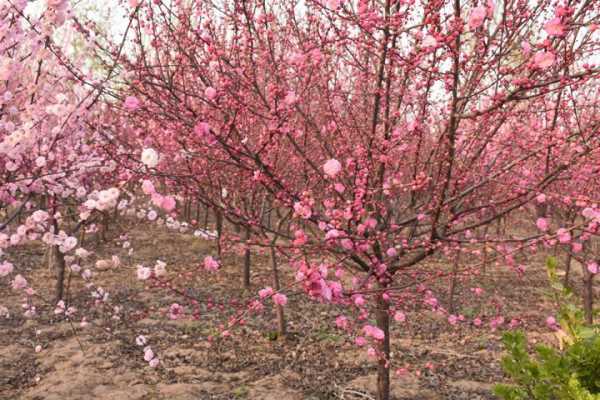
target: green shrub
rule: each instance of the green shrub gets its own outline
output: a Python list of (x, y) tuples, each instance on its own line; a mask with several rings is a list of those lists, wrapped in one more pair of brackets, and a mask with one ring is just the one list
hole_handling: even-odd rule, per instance
[(495, 394), (506, 400), (600, 400), (600, 335), (596, 334), (592, 337), (578, 340), (568, 346), (562, 351), (543, 345), (535, 346), (535, 356), (529, 356), (525, 335), (521, 332), (509, 332), (504, 335), (503, 341), (509, 353), (502, 359), (502, 366), (505, 372), (515, 384), (511, 385), (500, 384), (495, 387)]
[(551, 257), (547, 263), (549, 277), (552, 289), (552, 295), (559, 308), (559, 319), (560, 329), (556, 332), (560, 341), (559, 349), (544, 345), (539, 345), (534, 348), (534, 354), (530, 356), (526, 336), (521, 332), (509, 332), (504, 335), (503, 341), (508, 353), (502, 360), (503, 370), (514, 383), (510, 385), (498, 384), (493, 391), (501, 398), (507, 400), (600, 400), (600, 330), (598, 326), (585, 326), (582, 309), (571, 301), (572, 295), (569, 290), (561, 285), (556, 273), (556, 261)]

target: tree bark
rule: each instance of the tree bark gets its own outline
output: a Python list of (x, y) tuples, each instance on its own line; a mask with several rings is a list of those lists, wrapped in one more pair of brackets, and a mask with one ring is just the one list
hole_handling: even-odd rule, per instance
[[(60, 250), (58, 245), (53, 245), (50, 250), (49, 261), (52, 267), (55, 271), (56, 278), (55, 287), (55, 304), (64, 299), (64, 289), (65, 267), (65, 261), (64, 254)], [(52, 221), (54, 232), (58, 232), (58, 222), (53, 217)]]
[(51, 268), (55, 271), (56, 280), (55, 285), (55, 304), (59, 301), (64, 299), (64, 290), (65, 268), (65, 263), (64, 254), (60, 252), (59, 247), (57, 246), (52, 246), (50, 250), (50, 255), (49, 260)]
[[(274, 245), (271, 248), (272, 274), (273, 283), (273, 287), (276, 291), (280, 291), (280, 284), (279, 280), (277, 259), (276, 252)], [(286, 325), (284, 311), (282, 306), (276, 303), (276, 309), (278, 328), (278, 337), (281, 338), (285, 337), (286, 333)]]
[(244, 260), (243, 281), (244, 289), (249, 290), (250, 288), (251, 263), (251, 252), (248, 246), (249, 240), (250, 240), (251, 232), (250, 228), (246, 228), (245, 233), (245, 247), (246, 245), (244, 256)]
[(220, 210), (215, 210), (216, 223), (217, 237), (217, 244), (218, 256), (221, 257), (222, 255), (222, 242), (221, 244), (222, 238), (223, 222), (223, 218), (222, 214)]
[[(378, 362), (377, 393), (377, 400), (390, 400), (390, 370), (389, 366), (390, 350), (390, 328), (389, 303), (383, 298), (382, 294), (377, 296), (377, 302), (376, 319), (378, 328), (384, 332), (385, 336), (384, 340), (379, 344), (380, 358)], [(383, 288), (387, 286), (386, 284)]]
[(563, 284), (566, 287), (570, 287), (570, 273), (572, 261), (572, 256), (570, 252), (568, 252), (567, 255), (565, 262), (565, 273), (564, 277)]
[(454, 315), (455, 310), (455, 306), (454, 301), (457, 283), (458, 277), (458, 273), (460, 257), (460, 253), (458, 250), (455, 256), (450, 284), (449, 293), (449, 312)]
[(582, 264), (583, 271), (584, 275), (583, 300), (585, 319), (587, 324), (592, 325), (593, 323), (593, 275), (588, 271), (586, 266)]

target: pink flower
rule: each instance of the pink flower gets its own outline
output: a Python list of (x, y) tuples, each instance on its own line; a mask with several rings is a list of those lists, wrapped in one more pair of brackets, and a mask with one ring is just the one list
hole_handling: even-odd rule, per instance
[(132, 8), (134, 8), (138, 6), (138, 4), (139, 0), (129, 0), (129, 6)]
[(139, 335), (135, 340), (137, 345), (139, 346), (143, 346), (146, 345), (147, 341), (146, 337), (142, 335)]
[(374, 347), (369, 347), (367, 351), (368, 356), (372, 358), (375, 358), (377, 356), (377, 352)]
[(150, 210), (147, 215), (148, 219), (148, 220), (153, 221), (157, 219), (158, 215), (156, 211), (154, 210)]
[(274, 293), (274, 291), (271, 287), (267, 287), (258, 291), (260, 299), (263, 299), (270, 296)]
[(152, 368), (156, 368), (159, 364), (159, 359), (156, 357), (149, 361), (149, 366)]
[(325, 240), (331, 240), (336, 239), (340, 236), (340, 232), (339, 231), (335, 229), (332, 229), (328, 231), (325, 236)]
[(473, 324), (478, 327), (482, 325), (482, 320), (480, 318), (476, 318), (473, 320)]
[(300, 202), (296, 202), (295, 204), (294, 202), (294, 210), (296, 214), (304, 219), (309, 219), (312, 215), (312, 211), (310, 206), (305, 205)]
[(344, 330), (348, 328), (349, 324), (347, 317), (343, 316), (338, 316), (335, 321), (336, 326), (340, 329), (344, 329)]
[(153, 168), (157, 166), (159, 162), (159, 155), (154, 149), (150, 148), (147, 148), (142, 151), (141, 158), (141, 162), (149, 168)]
[(170, 319), (174, 320), (178, 319), (183, 316), (184, 312), (184, 308), (180, 305), (178, 303), (174, 303), (170, 306), (168, 315)]
[(458, 317), (456, 315), (450, 314), (448, 318), (448, 322), (452, 325), (456, 325), (458, 321)]
[(357, 336), (355, 340), (355, 344), (360, 347), (364, 346), (367, 342), (367, 340), (363, 337), (361, 336)]
[(340, 0), (329, 0), (327, 4), (330, 9), (336, 10), (340, 5)]
[(546, 199), (546, 195), (542, 193), (536, 196), (536, 201), (541, 204), (541, 203), (545, 203)]
[(379, 328), (371, 325), (364, 325), (363, 330), (364, 334), (369, 337), (372, 337), (377, 340), (383, 340), (385, 337), (384, 331)]
[(557, 230), (557, 236), (560, 243), (566, 243), (570, 242), (571, 238), (571, 234), (570, 233), (567, 229), (563, 228), (561, 228)]
[(592, 274), (597, 274), (598, 272), (598, 264), (595, 262), (589, 262), (587, 265), (587, 267), (588, 271)]
[(307, 238), (304, 232), (304, 231), (299, 229), (294, 232), (295, 239), (292, 243), (296, 246), (300, 246), (304, 245), (307, 241)]
[(537, 228), (544, 232), (548, 230), (549, 227), (548, 224), (547, 220), (544, 218), (538, 218), (536, 222), (536, 226), (539, 227)]
[(553, 316), (549, 316), (546, 320), (546, 324), (548, 327), (549, 328), (553, 330), (557, 330), (559, 328), (558, 324), (556, 320)]
[(207, 87), (205, 90), (205, 95), (208, 99), (212, 101), (213, 100), (217, 97), (217, 90), (212, 87)]
[(35, 161), (36, 166), (41, 168), (45, 166), (46, 164), (46, 158), (42, 156), (38, 157), (37, 157)]
[(25, 289), (28, 285), (27, 281), (22, 275), (18, 274), (19, 275), (16, 275), (12, 282), (12, 288), (15, 290), (21, 289)]
[(13, 272), (14, 268), (13, 264), (7, 261), (0, 263), (0, 277), (4, 277), (8, 275)]
[(155, 193), (155, 188), (152, 182), (148, 180), (144, 180), (142, 183), (142, 189), (143, 193), (147, 195), (151, 195)]
[(342, 193), (344, 193), (345, 189), (344, 185), (338, 182), (339, 183), (335, 183), (334, 188), (335, 191), (341, 194)]
[(388, 257), (395, 257), (397, 254), (397, 250), (393, 247), (391, 247), (387, 249), (386, 253)]
[(342, 239), (340, 243), (341, 243), (342, 247), (347, 250), (352, 250), (354, 246), (353, 247), (353, 243), (351, 239), (345, 238), (346, 239)]
[(38, 223), (41, 223), (45, 221), (49, 218), (49, 214), (45, 211), (41, 210), (36, 210), (32, 215), (33, 220)]
[(154, 357), (154, 353), (150, 347), (147, 347), (144, 351), (144, 360), (148, 362), (150, 362)]
[(582, 243), (574, 242), (576, 243), (572, 243), (571, 248), (572, 246), (572, 251), (576, 253), (581, 252), (582, 248), (583, 248)]
[(561, 22), (561, 18), (557, 17), (550, 20), (544, 25), (544, 29), (549, 36), (560, 36), (564, 35), (565, 31), (565, 27)]
[(365, 300), (363, 296), (359, 295), (357, 296), (356, 296), (354, 300), (354, 304), (359, 307), (363, 306), (365, 304)]
[(327, 161), (326, 161), (324, 165), (323, 164), (323, 169), (326, 175), (332, 178), (336, 176), (341, 170), (341, 165), (339, 161), (335, 159), (331, 159)]
[(127, 96), (124, 102), (124, 107), (129, 111), (133, 111), (137, 110), (140, 106), (140, 104), (141, 104), (138, 98), (134, 96)]
[(210, 125), (206, 122), (200, 122), (195, 126), (194, 130), (195, 134), (201, 138), (205, 138), (210, 135)]
[(490, 326), (492, 330), (493, 331), (494, 331), (499, 327), (504, 324), (505, 320), (503, 316), (500, 316), (495, 318), (490, 321)]
[(171, 196), (166, 196), (162, 198), (161, 206), (165, 211), (170, 212), (174, 210), (175, 209), (176, 203), (175, 199)]
[(469, 18), (468, 24), (470, 29), (473, 30), (481, 26), (483, 23), (486, 17), (487, 12), (484, 6), (478, 6), (472, 10), (470, 15)]
[(590, 208), (588, 207), (582, 210), (582, 214), (585, 218), (592, 219), (599, 219), (600, 221), (600, 211), (593, 209), (595, 208)]
[(65, 3), (66, 5), (66, 0), (48, 0), (47, 3), (50, 8), (61, 8)]
[(285, 306), (287, 303), (287, 298), (284, 294), (278, 293), (272, 296), (274, 303), (280, 306)]
[(289, 106), (290, 106), (296, 103), (297, 101), (297, 97), (294, 91), (289, 91), (284, 99), (285, 104)]
[(533, 60), (534, 64), (534, 66), (538, 68), (539, 69), (545, 69), (553, 65), (555, 61), (555, 55), (551, 52), (545, 51), (541, 51), (536, 53)]
[(138, 265), (137, 270), (137, 278), (141, 280), (146, 280), (149, 278), (150, 278), (152, 272), (150, 268), (142, 266), (143, 265)]
[(397, 311), (394, 315), (395, 322), (396, 321), (402, 323), (406, 321), (406, 317), (405, 313), (401, 311)]
[(65, 304), (63, 300), (60, 300), (57, 304), (57, 305), (54, 311), (54, 314), (59, 315), (57, 314), (62, 314), (65, 310)]
[(218, 261), (217, 261), (211, 256), (206, 256), (204, 259), (204, 268), (208, 271), (216, 271), (220, 268)]

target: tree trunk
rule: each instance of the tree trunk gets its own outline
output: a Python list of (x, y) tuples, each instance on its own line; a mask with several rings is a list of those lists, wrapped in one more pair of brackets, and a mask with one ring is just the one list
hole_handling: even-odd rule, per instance
[[(55, 288), (55, 304), (64, 299), (64, 289), (65, 267), (65, 261), (64, 254), (60, 250), (58, 245), (55, 245), (50, 248), (49, 259), (50, 267), (55, 270), (56, 277)], [(54, 217), (52, 221), (54, 232), (58, 232), (58, 223)]]
[(207, 205), (205, 209), (203, 225), (205, 230), (209, 229), (208, 228), (209, 212), (209, 208)]
[(483, 229), (482, 237), (483, 243), (483, 248), (482, 253), (483, 251), (482, 260), (482, 269), (481, 271), (484, 277), (487, 273), (487, 268), (489, 263), (488, 250), (488, 241), (487, 243), (488, 235), (488, 231), (489, 225), (486, 225)]
[[(280, 291), (280, 285), (278, 273), (278, 268), (276, 252), (274, 245), (271, 248), (272, 274), (273, 283), (273, 287), (276, 291)], [(286, 334), (286, 325), (284, 311), (281, 305), (276, 304), (276, 309), (278, 328), (278, 337), (283, 338)]]
[(54, 270), (56, 276), (54, 301), (56, 303), (61, 300), (64, 300), (64, 291), (65, 269), (65, 263), (64, 254), (59, 251), (59, 246), (51, 246), (49, 253), (49, 258), (50, 268)]
[(216, 223), (217, 237), (217, 244), (218, 256), (221, 257), (222, 255), (222, 238), (223, 222), (223, 218), (222, 214), (220, 210), (215, 210)]
[(251, 234), (251, 230), (247, 227), (245, 231), (245, 247), (246, 245), (244, 256), (244, 260), (243, 281), (244, 289), (249, 290), (250, 288), (251, 261), (251, 252), (248, 246)]
[[(378, 328), (384, 332), (385, 336), (384, 340), (379, 344), (380, 358), (378, 362), (377, 393), (377, 400), (390, 400), (390, 369), (389, 365), (390, 349), (390, 327), (389, 304), (383, 297), (383, 293), (377, 296), (377, 303), (376, 318)], [(383, 288), (387, 286), (386, 284)]]
[(458, 277), (458, 273), (460, 256), (460, 252), (457, 251), (454, 261), (451, 278), (449, 292), (449, 312), (453, 315), (455, 311), (455, 307), (454, 300), (456, 289)]
[(584, 276), (583, 299), (584, 310), (585, 318), (587, 324), (592, 325), (593, 323), (593, 274), (590, 273), (585, 265), (582, 265)]
[(570, 273), (572, 261), (572, 256), (570, 252), (568, 252), (567, 255), (565, 262), (565, 273), (564, 277), (563, 284), (566, 287), (570, 287)]

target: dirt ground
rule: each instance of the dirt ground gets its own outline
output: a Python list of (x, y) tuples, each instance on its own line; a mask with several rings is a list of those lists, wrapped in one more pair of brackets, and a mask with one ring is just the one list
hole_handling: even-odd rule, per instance
[[(110, 292), (112, 303), (122, 305), (118, 320), (110, 317), (110, 312), (90, 308), (90, 294), (79, 277), (71, 279), (69, 294), (72, 304), (90, 316), (89, 326), (82, 328), (38, 304), (41, 318), (27, 321), (19, 310), (22, 297), (14, 293), (5, 281), (0, 284), (0, 302), (12, 311), (11, 316), (0, 321), (0, 399), (46, 400), (71, 399), (162, 399), (166, 400), (231, 399), (297, 400), (304, 399), (369, 399), (374, 397), (376, 365), (366, 352), (352, 344), (352, 338), (335, 328), (334, 321), (342, 309), (313, 301), (300, 293), (290, 293), (286, 313), (290, 334), (284, 339), (274, 339), (274, 312), (267, 306), (263, 314), (249, 318), (244, 326), (233, 330), (231, 337), (209, 339), (228, 318), (232, 304), (242, 303), (250, 295), (241, 289), (241, 257), (225, 256), (223, 271), (217, 274), (197, 273), (186, 275), (205, 255), (213, 253), (212, 244), (187, 234), (181, 235), (146, 226), (128, 227), (134, 254), (130, 257), (114, 233), (114, 240), (97, 245), (99, 255), (121, 254), (122, 266), (104, 271), (95, 270), (97, 283)], [(529, 265), (523, 279), (502, 265), (493, 266), (475, 281), (469, 276), (461, 280), (456, 295), (457, 314), (486, 316), (485, 325), (479, 328), (466, 323), (453, 327), (441, 316), (415, 306), (406, 308), (407, 322), (392, 327), (393, 368), (406, 367), (409, 373), (393, 377), (392, 396), (397, 400), (440, 399), (495, 399), (490, 390), (493, 384), (504, 379), (498, 363), (503, 352), (500, 338), (503, 328), (493, 332), (489, 327), (489, 319), (501, 313), (506, 319), (517, 318), (533, 340), (552, 340), (543, 322), (552, 310), (544, 295), (547, 286), (542, 262), (537, 265)], [(157, 257), (166, 262), (169, 275), (180, 288), (214, 306), (209, 310), (204, 303), (199, 320), (168, 320), (164, 311), (173, 302), (184, 303), (181, 298), (164, 289), (143, 290), (143, 284), (135, 278), (135, 264), (153, 265)], [(47, 282), (39, 293), (49, 299), (54, 275), (44, 260), (44, 248), (29, 246), (10, 256), (36, 282)], [(252, 294), (270, 284), (267, 260), (262, 254), (253, 257)], [(134, 339), (139, 334), (144, 334), (162, 361), (158, 369), (149, 367)], [(447, 260), (430, 260), (424, 268), (447, 268)], [(477, 285), (486, 290), (481, 299), (475, 302), (471, 288)], [(416, 304), (409, 300), (418, 294), (406, 290), (406, 304)], [(285, 279), (291, 280), (292, 271), (282, 264)], [(97, 246), (93, 241), (83, 246), (92, 249)], [(43, 346), (40, 352), (33, 351), (36, 345)]]

